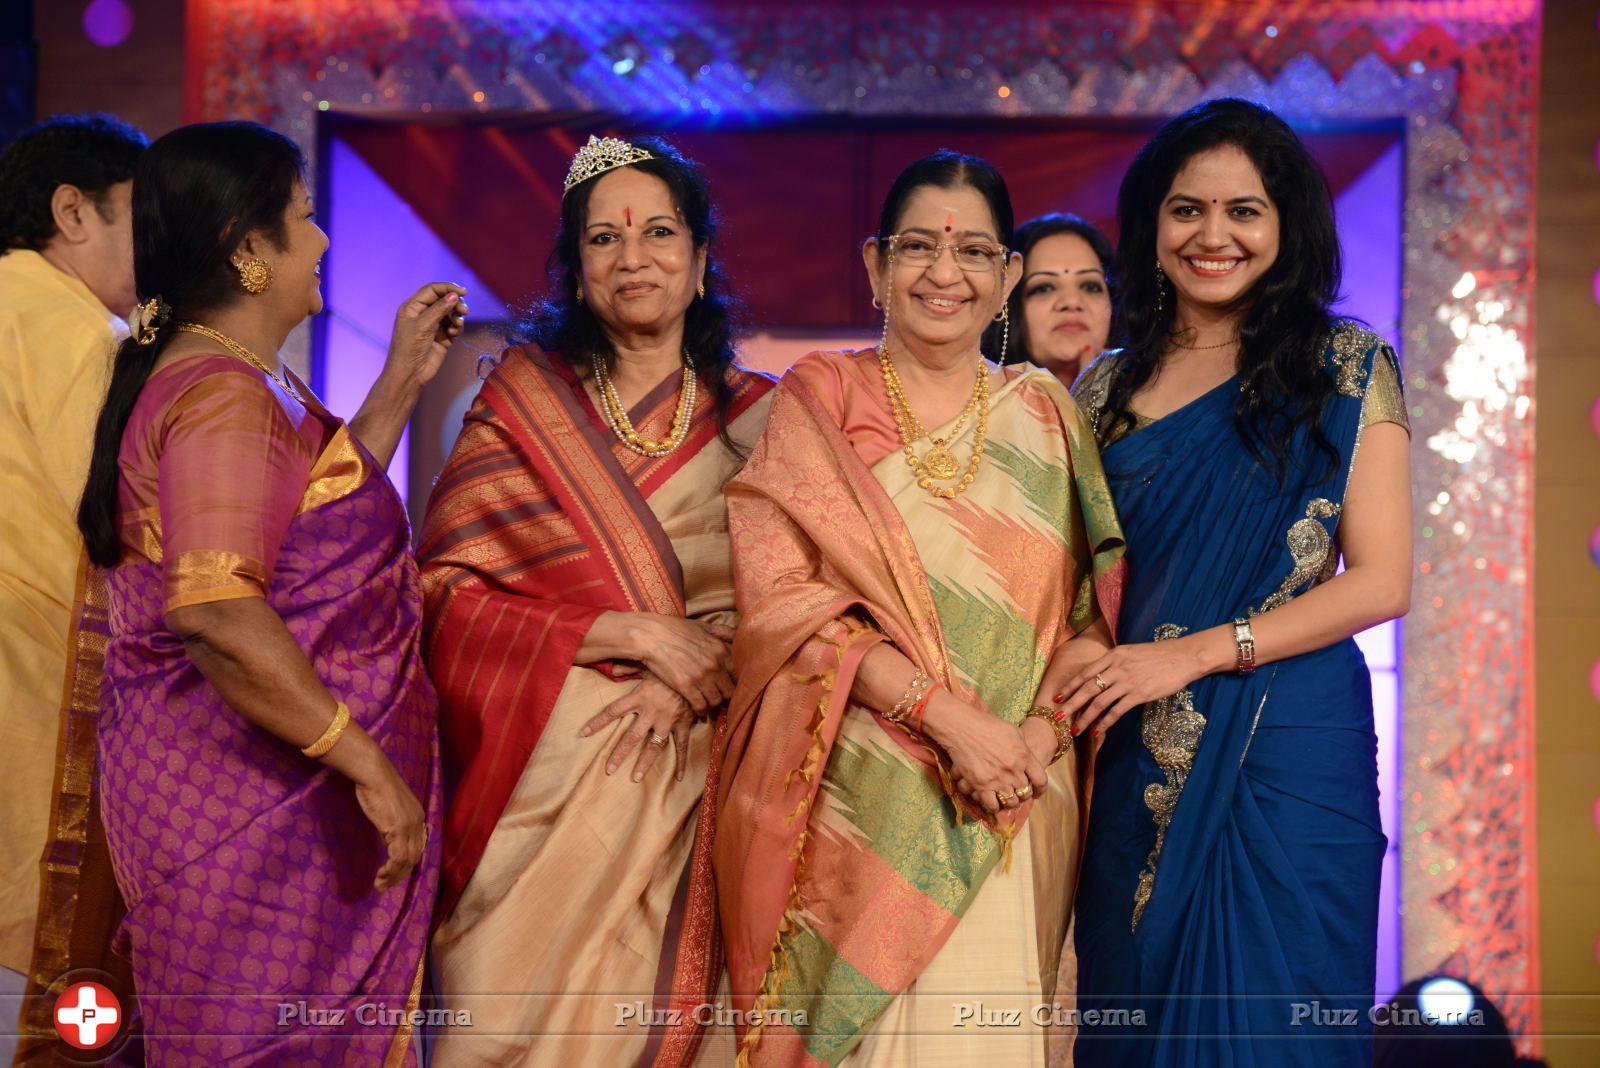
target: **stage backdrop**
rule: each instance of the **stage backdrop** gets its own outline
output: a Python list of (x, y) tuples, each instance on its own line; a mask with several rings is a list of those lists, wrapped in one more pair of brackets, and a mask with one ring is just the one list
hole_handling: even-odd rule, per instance
[(1236, 94), (1264, 102), (1301, 126), (1393, 119), (1404, 124), (1405, 231), (1402, 345), (1412, 415), (1419, 544), (1416, 598), (1405, 628), (1403, 881), (1405, 973), (1445, 970), (1470, 976), (1503, 1000), (1515, 1028), (1539, 1034), (1535, 882), (1530, 614), (1532, 193), (1540, 7), (1535, 0), (1387, 0), (1094, 4), (821, 3), (517, 0), (189, 0), (187, 107), (192, 118), (257, 117), (312, 146), (320, 115), (337, 110), (421, 117), (503, 111), (704, 114), (737, 126), (820, 115), (1160, 119), (1207, 97)]

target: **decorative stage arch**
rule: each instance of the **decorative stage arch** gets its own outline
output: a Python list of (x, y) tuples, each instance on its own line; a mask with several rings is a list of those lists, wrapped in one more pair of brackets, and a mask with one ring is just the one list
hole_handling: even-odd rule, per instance
[(1402, 346), (1414, 434), (1418, 567), (1414, 606), (1404, 628), (1404, 963), (1407, 976), (1442, 970), (1470, 977), (1499, 1000), (1530, 1053), (1538, 1047), (1537, 956), (1531, 596), (1533, 198), (1539, 6), (1536, 2), (1361, 0), (1357, 2), (1003, 4), (575, 2), (564, 0), (189, 0), (190, 117), (256, 117), (312, 147), (320, 110), (433, 117), (500, 111), (710, 114), (734, 125), (802, 115), (1162, 117), (1209, 97), (1234, 94), (1264, 102), (1303, 128), (1362, 120), (1404, 120), (1406, 173)]

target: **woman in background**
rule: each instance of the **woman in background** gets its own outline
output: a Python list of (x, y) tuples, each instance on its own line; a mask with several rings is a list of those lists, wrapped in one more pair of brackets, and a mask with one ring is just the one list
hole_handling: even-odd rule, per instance
[(1048, 214), (1019, 225), (1013, 242), (1023, 258), (1023, 275), (1009, 300), (1009, 319), (1013, 326), (1009, 348), (1002, 360), (1008, 363), (1029, 362), (1047, 369), (1067, 387), (1108, 345), (1114, 310), (1111, 245), (1102, 232), (1086, 220), (1071, 214)]

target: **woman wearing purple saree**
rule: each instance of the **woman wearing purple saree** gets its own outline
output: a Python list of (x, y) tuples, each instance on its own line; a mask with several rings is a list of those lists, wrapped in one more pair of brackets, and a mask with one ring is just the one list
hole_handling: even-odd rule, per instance
[(132, 963), (148, 1062), (155, 1065), (414, 1064), (410, 1035), (438, 872), (438, 847), (427, 839), (442, 813), (434, 694), (419, 659), (420, 588), (402, 504), (383, 471), (414, 401), (460, 328), (459, 288), (426, 286), (400, 309), (388, 364), (365, 405), (348, 425), (330, 414), (275, 355), (290, 329), (321, 307), (316, 268), (328, 241), (311, 220), (299, 152), (289, 140), (251, 123), (185, 126), (155, 143), (137, 171), (134, 198), (135, 271), (141, 304), (115, 362), (79, 518), (92, 561), (104, 569), (107, 644), (98, 733), (100, 803), (118, 884), (129, 908), (117, 941)]

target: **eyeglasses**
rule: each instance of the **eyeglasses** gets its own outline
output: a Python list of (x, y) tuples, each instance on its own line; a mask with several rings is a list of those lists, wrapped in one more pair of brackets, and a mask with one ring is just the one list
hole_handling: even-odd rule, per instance
[(967, 272), (982, 272), (991, 270), (999, 263), (1003, 264), (1009, 254), (1007, 247), (980, 240), (971, 240), (956, 242), (936, 242), (924, 236), (901, 234), (891, 236), (888, 241), (891, 256), (910, 266), (925, 268), (934, 265), (943, 249), (949, 249), (958, 267)]

